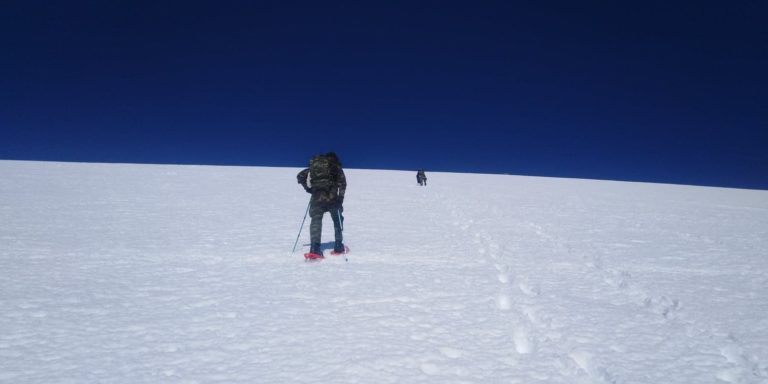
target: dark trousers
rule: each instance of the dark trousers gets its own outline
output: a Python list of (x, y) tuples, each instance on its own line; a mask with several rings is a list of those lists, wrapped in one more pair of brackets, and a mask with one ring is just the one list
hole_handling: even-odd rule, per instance
[(309, 214), (311, 218), (310, 229), (310, 240), (312, 244), (318, 244), (321, 242), (322, 226), (322, 219), (325, 212), (329, 212), (334, 225), (334, 229), (335, 241), (340, 244), (343, 240), (341, 223), (339, 211), (337, 205), (326, 207), (319, 204), (311, 204)]

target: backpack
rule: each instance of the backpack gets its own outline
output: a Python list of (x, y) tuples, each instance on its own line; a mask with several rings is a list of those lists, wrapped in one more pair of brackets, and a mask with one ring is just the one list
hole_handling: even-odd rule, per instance
[(309, 184), (315, 189), (330, 189), (335, 183), (335, 175), (332, 168), (333, 166), (331, 159), (327, 156), (323, 155), (317, 155), (310, 160), (309, 167)]

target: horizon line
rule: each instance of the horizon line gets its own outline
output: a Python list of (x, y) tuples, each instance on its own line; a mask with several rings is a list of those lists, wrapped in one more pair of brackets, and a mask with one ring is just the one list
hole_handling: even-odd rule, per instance
[[(526, 177), (559, 179), (614, 182), (669, 185), (676, 186), (685, 186), (707, 188), (734, 189), (756, 191), (768, 191), (768, 190), (754, 187), (732, 186), (709, 184), (689, 184), (646, 180), (567, 176), (561, 175), (548, 175), (524, 173), (494, 172), (479, 172), (459, 171), (440, 169), (432, 170), (424, 169), (429, 173), (446, 173)], [(114, 161), (58, 160), (0, 158), (0, 162), (25, 162), (48, 163), (87, 164), (114, 165), (135, 165), (178, 166), (232, 167), (287, 168), (302, 169), (306, 166), (276, 165), (240, 164), (224, 163), (180, 162), (173, 163), (169, 162)], [(366, 168), (344, 167), (344, 169), (357, 170), (412, 172), (423, 168), (406, 169), (384, 168)]]

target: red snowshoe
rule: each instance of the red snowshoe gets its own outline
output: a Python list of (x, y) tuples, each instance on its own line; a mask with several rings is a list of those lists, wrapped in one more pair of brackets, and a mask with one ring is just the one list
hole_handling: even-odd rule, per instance
[(305, 253), (304, 256), (306, 261), (319, 261), (325, 258), (324, 257), (322, 254), (312, 253)]
[(344, 245), (344, 250), (341, 252), (339, 252), (335, 251), (335, 250), (331, 252), (331, 255), (336, 256), (337, 256), (349, 253), (349, 251), (350, 251), (348, 246)]

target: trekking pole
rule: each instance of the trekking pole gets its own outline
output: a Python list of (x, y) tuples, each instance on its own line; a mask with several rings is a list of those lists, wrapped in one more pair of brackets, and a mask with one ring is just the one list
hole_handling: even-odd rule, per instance
[[(337, 208), (337, 213), (339, 218), (340, 228), (343, 234), (344, 229), (343, 220), (344, 222), (342, 214), (341, 209)], [(348, 262), (348, 257), (345, 250), (344, 254), (345, 260), (345, 262)]]
[(304, 217), (303, 218), (300, 228), (298, 232), (297, 237), (292, 250), (291, 255), (292, 257), (293, 255), (296, 247), (304, 224), (310, 207), (311, 199), (310, 202), (308, 202)]

